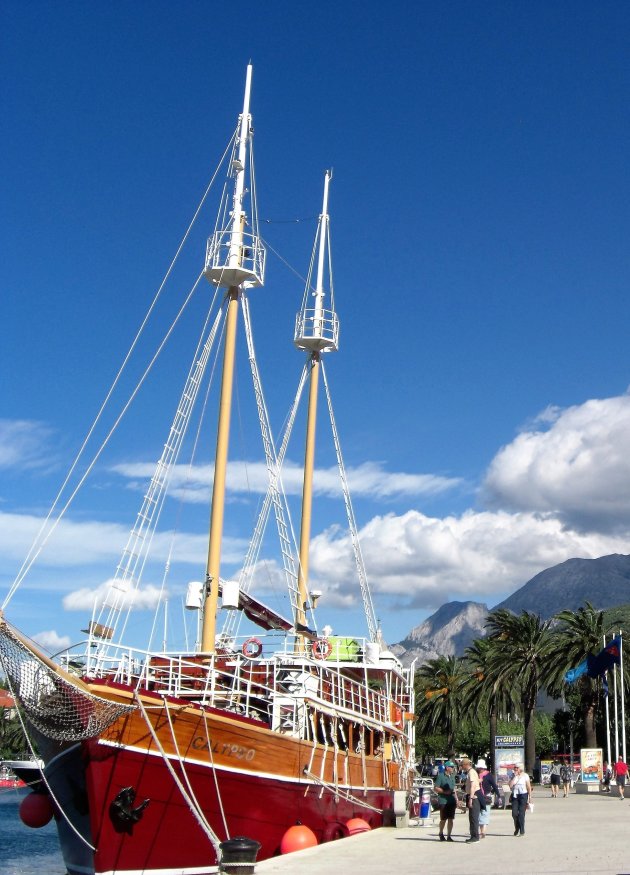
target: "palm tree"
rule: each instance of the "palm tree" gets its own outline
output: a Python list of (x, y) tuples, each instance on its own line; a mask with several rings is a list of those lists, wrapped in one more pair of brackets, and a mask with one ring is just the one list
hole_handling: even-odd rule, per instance
[(466, 673), (462, 659), (454, 656), (439, 656), (421, 666), (416, 673), (415, 678), (418, 726), (420, 733), (442, 732), (446, 735), (447, 743), (446, 753), (450, 754), (454, 748), (455, 733), (462, 715), (462, 691)]
[(26, 743), (22, 726), (17, 715), (13, 713), (13, 709), (0, 707), (0, 759), (14, 758), (21, 754), (26, 749)]
[[(605, 630), (604, 612), (595, 610), (591, 603), (587, 601), (584, 606), (575, 611), (565, 610), (557, 614), (556, 618), (561, 624), (556, 633), (557, 651), (560, 660), (556, 662), (554, 671), (551, 676), (548, 688), (550, 695), (560, 696), (563, 691), (565, 674), (568, 670), (577, 666), (590, 654), (595, 654), (602, 649)], [(585, 674), (575, 682), (580, 696), (580, 709), (584, 726), (586, 747), (597, 748), (596, 725), (596, 717), (601, 685), (598, 679), (592, 678)]]
[(535, 762), (535, 743), (534, 720), (537, 697), (540, 689), (545, 686), (549, 673), (549, 657), (556, 649), (550, 629), (551, 620), (544, 621), (536, 614), (525, 611), (518, 616), (505, 609), (500, 609), (489, 615), (486, 625), (489, 631), (489, 638), (493, 643), (488, 655), (488, 671), (500, 689), (510, 689), (519, 698), (523, 714), (525, 738), (525, 768), (531, 775)]
[(493, 655), (499, 645), (496, 639), (488, 638), (475, 639), (466, 651), (465, 658), (469, 666), (469, 674), (464, 686), (463, 709), (469, 716), (479, 718), (486, 715), (489, 721), (490, 747), (490, 758), (493, 768), (496, 768), (495, 741), (497, 730), (497, 722), (500, 715), (505, 715), (515, 710), (515, 700), (511, 682), (506, 686), (501, 684), (497, 671), (492, 665)]

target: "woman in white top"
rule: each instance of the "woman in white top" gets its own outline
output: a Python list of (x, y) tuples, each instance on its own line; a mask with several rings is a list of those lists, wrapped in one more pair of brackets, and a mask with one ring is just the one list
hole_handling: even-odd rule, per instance
[(509, 783), (512, 793), (512, 815), (515, 827), (514, 836), (524, 835), (525, 831), (525, 816), (527, 805), (531, 800), (532, 796), (532, 790), (529, 776), (520, 766), (516, 766), (514, 770), (514, 774)]

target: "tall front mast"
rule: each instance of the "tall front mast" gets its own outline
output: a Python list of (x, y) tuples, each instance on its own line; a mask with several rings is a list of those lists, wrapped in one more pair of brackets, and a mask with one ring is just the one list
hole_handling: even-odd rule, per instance
[(322, 352), (336, 350), (338, 338), (338, 321), (334, 310), (324, 310), (324, 282), (327, 248), (329, 235), (328, 195), (332, 171), (326, 171), (324, 185), (323, 205), (319, 223), (317, 275), (314, 296), (314, 307), (307, 307), (310, 290), (307, 284), (302, 309), (296, 320), (295, 346), (310, 352), (310, 373), (308, 410), (303, 481), (302, 510), (299, 550), (298, 593), (298, 608), (296, 614), (296, 628), (306, 627), (306, 607), (309, 600), (308, 589), (309, 553), (311, 530), (313, 480), (319, 376)]
[(234, 191), (230, 227), (215, 233), (208, 243), (205, 274), (209, 281), (226, 289), (226, 317), (223, 365), (215, 459), (209, 544), (206, 576), (201, 647), (202, 652), (214, 653), (218, 602), (221, 549), (224, 515), (226, 480), (233, 387), (234, 364), (239, 297), (245, 287), (262, 285), (264, 273), (264, 250), (257, 236), (245, 233), (246, 215), (243, 205), (249, 139), (252, 131), (249, 111), (252, 71), (251, 63), (247, 71), (243, 111), (240, 118), (239, 133), (231, 168), (234, 178)]

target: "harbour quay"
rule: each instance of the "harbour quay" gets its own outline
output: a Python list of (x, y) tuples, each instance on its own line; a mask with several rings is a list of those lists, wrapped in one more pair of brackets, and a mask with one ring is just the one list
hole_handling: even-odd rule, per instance
[(512, 875), (549, 875), (557, 873), (576, 875), (630, 875), (630, 800), (620, 801), (615, 793), (570, 794), (567, 798), (552, 799), (549, 789), (534, 786), (534, 811), (526, 815), (526, 835), (516, 838), (510, 811), (493, 810), (486, 838), (475, 844), (466, 844), (468, 821), (466, 813), (456, 815), (452, 843), (438, 841), (438, 817), (430, 817), (423, 826), (412, 820), (408, 827), (379, 829), (257, 863), (255, 868), (256, 875), (273, 875), (277, 873), (308, 875), (385, 875), (390, 872), (402, 875), (468, 875), (481, 872), (491, 873), (508, 872)]

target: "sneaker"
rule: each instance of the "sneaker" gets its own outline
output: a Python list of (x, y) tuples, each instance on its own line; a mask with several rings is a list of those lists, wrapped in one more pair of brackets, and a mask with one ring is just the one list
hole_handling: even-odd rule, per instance
[(448, 842), (452, 842), (454, 841), (451, 836), (448, 836), (446, 840)]
[(514, 836), (518, 836), (520, 831), (518, 827), (517, 829), (514, 830)]
[(439, 836), (439, 840), (443, 842), (444, 841), (446, 841), (446, 837), (442, 834), (440, 832)]
[(466, 840), (466, 843), (477, 843), (481, 840), (478, 838), (470, 838)]

